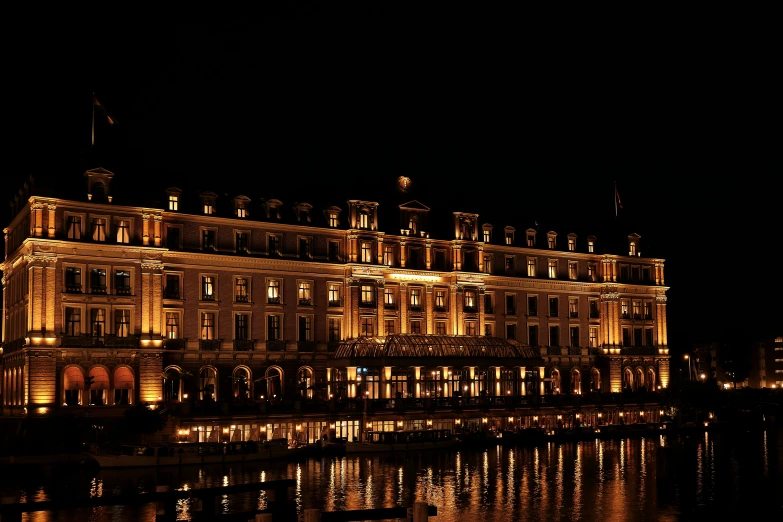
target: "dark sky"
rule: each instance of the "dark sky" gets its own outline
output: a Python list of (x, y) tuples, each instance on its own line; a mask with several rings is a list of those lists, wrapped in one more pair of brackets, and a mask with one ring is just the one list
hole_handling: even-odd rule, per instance
[[(28, 174), (48, 174), (77, 179), (86, 167), (104, 166), (124, 180), (123, 198), (149, 196), (146, 179), (159, 191), (171, 185), (198, 186), (256, 197), (284, 194), (334, 194), (338, 206), (350, 198), (374, 199), (403, 173), (413, 179), (417, 198), (439, 212), (468, 211), (495, 217), (493, 225), (526, 228), (537, 220), (564, 235), (572, 231), (640, 233), (643, 254), (666, 258), (671, 346), (681, 351), (691, 343), (783, 335), (779, 205), (781, 192), (780, 99), (767, 35), (763, 31), (690, 33), (671, 30), (636, 39), (614, 39), (606, 35), (585, 40), (552, 33), (538, 39), (525, 32), (471, 26), (382, 23), (377, 12), (363, 18), (343, 19), (336, 13), (304, 8), (281, 12), (254, 25), (115, 25), (109, 31), (64, 31), (51, 53), (34, 62), (29, 56), (12, 56), (10, 65), (20, 82), (5, 111), (14, 124), (7, 150), (20, 156), (4, 179), (3, 199), (8, 200)], [(110, 128), (96, 116), (96, 146), (90, 147), (92, 91), (120, 124)], [(614, 218), (613, 184), (616, 180), (624, 209)]]

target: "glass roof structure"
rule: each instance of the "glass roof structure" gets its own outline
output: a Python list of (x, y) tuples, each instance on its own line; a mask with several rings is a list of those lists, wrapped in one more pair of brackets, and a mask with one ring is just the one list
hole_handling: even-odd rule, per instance
[(402, 358), (430, 358), (434, 357), (451, 358), (491, 358), (541, 360), (540, 354), (532, 347), (523, 345), (513, 340), (494, 337), (477, 336), (423, 335), (397, 334), (384, 337), (362, 337), (341, 341), (331, 359)]

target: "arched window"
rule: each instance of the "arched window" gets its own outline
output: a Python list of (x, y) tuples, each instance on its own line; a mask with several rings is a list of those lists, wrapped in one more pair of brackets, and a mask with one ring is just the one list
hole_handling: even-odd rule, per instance
[(82, 368), (78, 366), (69, 366), (64, 369), (63, 382), (63, 386), (64, 394), (63, 403), (68, 406), (76, 406), (82, 404), (82, 400), (81, 393), (85, 385), (84, 376)]
[(625, 368), (623, 375), (623, 389), (629, 391), (634, 390), (633, 376), (630, 368)]
[(601, 385), (600, 374), (599, 369), (593, 368), (591, 372), (590, 391), (593, 392), (601, 392)]
[(571, 373), (571, 394), (581, 395), (582, 391), (581, 382), (581, 374), (578, 370), (574, 369)]
[(655, 391), (657, 386), (656, 385), (656, 379), (655, 370), (652, 368), (648, 368), (647, 371), (646, 382), (646, 386), (648, 391)]
[(106, 368), (99, 366), (93, 366), (89, 372), (89, 376), (93, 378), (92, 384), (90, 387), (90, 405), (106, 405), (108, 391), (110, 386), (109, 376)]
[(278, 399), (282, 398), (283, 392), (283, 373), (282, 369), (276, 366), (272, 366), (267, 369), (265, 375), (266, 379), (266, 395), (269, 400)]
[(552, 384), (552, 393), (557, 394), (561, 393), (561, 377), (560, 373), (558, 369), (553, 369), (551, 374)]
[(313, 372), (311, 368), (307, 367), (302, 367), (298, 370), (297, 379), (297, 389), (300, 396), (309, 399), (311, 399), (313, 395)]
[(169, 366), (164, 371), (162, 375), (163, 381), (163, 397), (164, 401), (179, 401), (184, 399), (183, 390), (184, 386), (183, 379), (183, 372), (178, 366)]
[(211, 402), (216, 401), (218, 397), (217, 380), (217, 373), (215, 369), (211, 367), (203, 367), (199, 373), (199, 399), (206, 402)]
[(250, 390), (251, 376), (250, 371), (247, 367), (241, 366), (234, 369), (233, 376), (233, 397), (238, 400), (248, 400), (251, 396)]
[(645, 385), (644, 370), (641, 368), (637, 368), (635, 372), (635, 385), (634, 389), (637, 390), (643, 388)]
[(113, 382), (114, 394), (114, 405), (131, 405), (133, 400), (134, 380), (132, 369), (126, 366), (120, 366), (115, 369)]

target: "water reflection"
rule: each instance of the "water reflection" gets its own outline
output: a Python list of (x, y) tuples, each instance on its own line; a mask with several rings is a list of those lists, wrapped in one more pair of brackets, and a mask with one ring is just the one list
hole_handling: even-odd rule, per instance
[[(40, 472), (0, 478), (0, 495), (32, 500), (43, 500), (64, 495), (94, 496), (152, 492), (160, 485), (183, 490), (294, 477), (296, 485), (289, 493), (289, 499), (299, 512), (310, 507), (330, 511), (411, 505), (416, 500), (438, 506), (438, 520), (494, 519), (499, 520), (577, 520), (581, 521), (628, 520), (678, 520), (696, 515), (742, 513), (761, 508), (773, 514), (780, 495), (782, 433), (764, 432), (742, 435), (711, 434), (668, 440), (666, 436), (560, 444), (550, 443), (534, 447), (493, 447), (484, 451), (431, 452), (405, 455), (376, 455), (310, 459), (298, 462), (169, 469), (71, 471), (66, 480), (49, 480)], [(136, 508), (118, 506), (64, 511), (60, 513), (42, 512), (23, 516), (23, 520), (47, 521), (54, 520), (69, 521), (112, 520), (118, 522), (155, 519), (155, 506), (149, 505)], [(263, 491), (256, 493), (224, 495), (219, 500), (221, 513), (266, 509), (270, 497)], [(662, 458), (658, 451), (667, 445), (675, 448), (676, 471), (666, 480), (656, 480), (656, 458)], [(198, 507), (190, 500), (177, 502), (177, 518), (189, 521)]]

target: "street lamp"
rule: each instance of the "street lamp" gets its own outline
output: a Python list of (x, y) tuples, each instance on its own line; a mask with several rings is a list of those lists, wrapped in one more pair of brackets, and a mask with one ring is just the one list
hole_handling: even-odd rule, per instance
[(684, 357), (688, 362), (689, 374), (689, 381), (693, 380), (692, 379), (691, 367), (691, 363), (690, 358), (688, 354), (685, 354)]
[(700, 377), (702, 381), (703, 384), (706, 378), (706, 374), (701, 372)]

